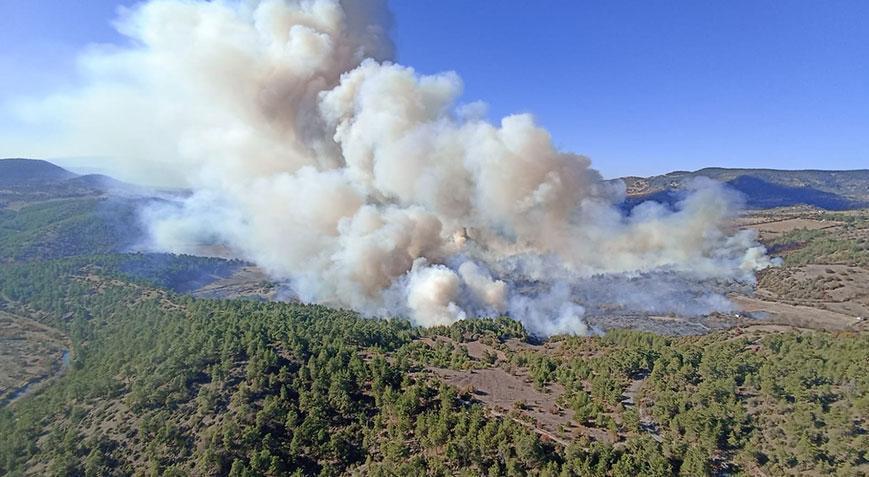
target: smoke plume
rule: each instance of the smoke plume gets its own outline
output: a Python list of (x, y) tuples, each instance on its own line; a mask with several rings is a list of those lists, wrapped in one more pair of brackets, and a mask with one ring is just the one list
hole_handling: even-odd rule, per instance
[[(697, 182), (674, 208), (647, 202), (625, 214), (616, 206), (624, 197), (624, 186), (603, 181), (585, 157), (556, 149), (548, 133), (527, 114), (511, 115), (494, 124), (481, 118), (479, 104), (456, 104), (463, 84), (454, 72), (426, 76), (391, 61), (393, 48), (387, 35), (390, 17), (382, 1), (292, 0), (153, 0), (121, 13), (116, 28), (129, 39), (128, 45), (94, 48), (81, 58), (84, 86), (30, 106), (30, 114), (59, 120), (68, 153), (109, 156), (116, 171), (144, 182), (189, 186), (193, 194), (145, 210), (153, 249), (194, 254), (202, 244), (220, 244), (236, 256), (255, 262), (305, 301), (350, 307), (372, 315), (404, 315), (423, 325), (445, 324), (469, 317), (509, 313), (538, 334), (587, 333), (576, 291), (591, 290), (586, 284), (605, 276), (611, 292), (640, 275), (666, 274), (668, 287), (662, 297), (672, 297), (673, 281), (731, 280), (752, 281), (754, 271), (770, 264), (751, 232), (728, 232), (724, 224), (739, 208), (739, 196), (712, 181)], [(648, 280), (643, 296), (655, 296), (654, 280)], [(719, 303), (703, 295), (703, 303)]]

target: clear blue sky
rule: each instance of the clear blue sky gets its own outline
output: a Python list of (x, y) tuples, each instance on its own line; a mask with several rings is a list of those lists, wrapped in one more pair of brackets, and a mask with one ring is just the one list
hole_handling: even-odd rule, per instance
[[(760, 1), (612, 1), (392, 0), (398, 61), (425, 73), (454, 69), (465, 79), (465, 101), (486, 100), (493, 119), (514, 112), (532, 112), (551, 132), (559, 147), (591, 156), (595, 166), (608, 176), (634, 174), (643, 175), (708, 166), (796, 168), (869, 168), (869, 1)], [(119, 41), (109, 24), (117, 4), (118, 0), (0, 0), (0, 103), (22, 95), (35, 95), (73, 81), (73, 54), (90, 43)], [(0, 128), (11, 128), (10, 120), (0, 117)]]

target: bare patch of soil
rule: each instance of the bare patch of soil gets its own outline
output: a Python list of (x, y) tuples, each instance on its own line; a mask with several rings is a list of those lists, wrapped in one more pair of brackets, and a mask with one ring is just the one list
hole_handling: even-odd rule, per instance
[(843, 223), (822, 219), (817, 219), (801, 217), (788, 218), (753, 223), (746, 226), (750, 228), (757, 230), (762, 239), (770, 239), (787, 232), (799, 229), (814, 230), (825, 229), (839, 226)]
[(21, 391), (50, 377), (60, 368), (62, 359), (68, 347), (67, 339), (61, 332), (28, 318), (0, 311), (0, 403), (4, 402), (16, 395)]
[(277, 299), (277, 292), (270, 279), (263, 270), (254, 266), (244, 266), (228, 277), (220, 278), (193, 292), (191, 295), (202, 298), (227, 299), (240, 298), (251, 298), (265, 300), (272, 300)]
[(477, 341), (468, 342), (463, 344), (470, 357), (477, 360), (485, 361), (487, 357), (494, 356), (496, 360), (506, 360), (507, 358), (505, 353), (477, 340)]
[(785, 267), (766, 270), (761, 276), (756, 297), (764, 300), (796, 305), (805, 305), (855, 317), (869, 318), (869, 270), (859, 267), (840, 265), (817, 265), (812, 264), (798, 267)]
[(499, 367), (473, 370), (455, 370), (439, 368), (426, 368), (443, 381), (461, 390), (470, 391), (474, 398), (487, 406), (496, 415), (510, 417), (530, 427), (545, 438), (564, 445), (581, 435), (585, 435), (595, 440), (612, 442), (611, 436), (604, 430), (577, 425), (574, 420), (574, 412), (557, 405), (557, 398), (564, 392), (560, 385), (552, 384), (542, 391), (535, 389), (528, 377), (514, 375)]
[(732, 301), (742, 310), (757, 315), (765, 315), (763, 322), (773, 324), (780, 324), (806, 328), (834, 330), (844, 330), (851, 329), (862, 320), (856, 317), (828, 310), (802, 305), (793, 305), (743, 296), (732, 296)]

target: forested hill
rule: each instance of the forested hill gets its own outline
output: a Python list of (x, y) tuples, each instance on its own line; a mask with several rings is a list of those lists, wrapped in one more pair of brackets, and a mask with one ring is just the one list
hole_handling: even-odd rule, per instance
[(647, 200), (656, 200), (666, 202), (677, 200), (679, 190), (684, 189), (688, 183), (698, 177), (706, 177), (726, 183), (744, 194), (749, 206), (755, 208), (769, 208), (796, 205), (807, 205), (832, 210), (839, 210), (869, 207), (869, 170), (829, 171), (819, 170), (730, 169), (726, 168), (705, 168), (694, 172), (678, 171), (654, 177), (626, 177), (619, 179), (625, 182), (630, 204)]
[(13, 158), (11, 159), (0, 159), (0, 186), (18, 186), (27, 184), (31, 185), (36, 184), (43, 184), (61, 181), (76, 177), (78, 175), (44, 160), (37, 160)]
[[(398, 476), (539, 476), (868, 475), (869, 335), (858, 328), (845, 332), (810, 331), (758, 323), (702, 336), (669, 337), (619, 329), (596, 337), (530, 338), (521, 324), (508, 318), (464, 320), (449, 327), (421, 329), (398, 317), (384, 321), (322, 306), (234, 299), (200, 299), (182, 294), (212, 279), (231, 275), (240, 263), (214, 258), (127, 252), (137, 235), (137, 198), (111, 196), (98, 189), (66, 187), (75, 180), (40, 162), (29, 173), (47, 178), (39, 187), (0, 187), (7, 202), (0, 202), (0, 475), (17, 476)], [(862, 227), (864, 218), (853, 216), (847, 226)]]
[[(0, 410), (0, 475), (109, 476), (142, 475), (198, 476), (359, 475), (655, 476), (684, 475), (865, 475), (867, 442), (869, 335), (853, 333), (722, 332), (701, 337), (670, 338), (635, 332), (614, 332), (602, 337), (564, 337), (542, 345), (528, 345), (521, 325), (508, 319), (463, 321), (446, 328), (418, 329), (401, 320), (370, 320), (348, 311), (296, 304), (192, 299), (126, 280), (112, 260), (93, 257), (18, 264), (0, 268), (0, 295), (7, 313), (25, 315), (70, 335), (73, 355), (68, 371), (40, 391)], [(509, 375), (518, 372), (528, 380), (511, 393), (559, 396), (549, 404), (519, 400), (506, 410), (488, 406), (486, 391), (444, 383), (440, 375)], [(559, 429), (542, 428), (536, 417), (542, 412), (561, 421)]]
[(143, 190), (101, 174), (91, 174), (79, 175), (44, 160), (22, 159), (0, 159), (0, 209), (10, 205), (65, 198), (98, 197), (110, 192), (143, 193)]
[(140, 207), (155, 199), (146, 190), (97, 174), (79, 175), (46, 161), (25, 159), (0, 159), (0, 262), (45, 259), (126, 251), (143, 240), (144, 231), (138, 215)]

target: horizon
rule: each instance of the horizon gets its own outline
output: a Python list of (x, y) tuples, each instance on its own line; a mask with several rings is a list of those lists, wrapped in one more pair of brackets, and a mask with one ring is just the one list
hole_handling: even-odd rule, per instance
[[(395, 60), (426, 74), (455, 70), (464, 81), (459, 103), (487, 102), (487, 118), (496, 122), (508, 113), (529, 112), (547, 129), (559, 149), (589, 156), (594, 167), (608, 177), (661, 175), (676, 170), (696, 171), (705, 167), (838, 170), (857, 170), (869, 156), (869, 96), (859, 78), (869, 75), (869, 33), (858, 26), (869, 17), (869, 5), (862, 2), (837, 2), (835, 6), (806, 4), (761, 5), (738, 2), (724, 6), (692, 5), (564, 4), (559, 8), (522, 8), (523, 15), (510, 15), (522, 5), (516, 2), (493, 4), (449, 1), (435, 4), (390, 1)], [(44, 139), (52, 133), (16, 117), (11, 110), (27, 98), (34, 100), (81, 83), (74, 59), (85, 51), (128, 43), (112, 28), (118, 6), (139, 2), (104, 0), (81, 5), (13, 0), (0, 5), (0, 66), (17, 73), (0, 79), (0, 105), (6, 113), (0, 119), (0, 157), (38, 157), (70, 167), (112, 172), (95, 160), (92, 165), (59, 151), (49, 155)], [(816, 168), (820, 159), (829, 169)]]
[[(792, 172), (829, 172), (833, 173), (840, 172), (846, 173), (855, 172), (868, 172), (869, 168), (841, 169), (825, 169), (813, 168), (801, 169), (767, 168), (759, 167), (755, 168), (706, 166), (698, 169), (686, 170), (672, 170), (664, 173), (647, 176), (628, 175), (615, 177), (605, 177), (604, 180), (614, 180), (630, 178), (647, 178), (686, 173), (692, 174), (711, 169), (757, 171)], [(63, 164), (64, 158), (38, 158), (16, 157), (0, 157), (0, 161), (13, 160), (38, 161), (46, 162), (78, 175), (106, 175), (110, 177), (112, 175), (99, 168), (91, 168), (87, 166), (68, 166)], [(133, 183), (133, 185), (142, 186), (150, 186), (149, 184), (139, 183)]]

